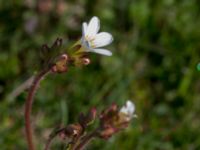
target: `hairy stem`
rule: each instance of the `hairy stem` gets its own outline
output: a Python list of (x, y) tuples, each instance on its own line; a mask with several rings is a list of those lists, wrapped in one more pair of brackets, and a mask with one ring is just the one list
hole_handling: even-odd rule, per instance
[(38, 87), (40, 82), (43, 78), (44, 76), (48, 74), (49, 70), (46, 70), (42, 71), (36, 75), (30, 88), (29, 91), (25, 104), (25, 129), (26, 137), (28, 145), (28, 150), (35, 150), (33, 142), (33, 136), (31, 124), (31, 114), (32, 106), (35, 94), (36, 91)]
[(60, 129), (51, 135), (50, 134), (49, 138), (46, 143), (45, 148), (44, 150), (49, 150), (50, 148), (50, 146), (54, 138), (59, 134), (65, 130), (65, 128), (62, 128)]
[(95, 137), (96, 137), (96, 131), (93, 132), (89, 134), (84, 137), (83, 138), (81, 142), (73, 149), (75, 150), (83, 150), (86, 146), (86, 144), (87, 146), (89, 142)]
[(51, 143), (56, 136), (57, 135), (50, 137), (49, 138), (47, 141), (46, 146), (45, 144), (45, 149), (43, 150), (49, 150)]

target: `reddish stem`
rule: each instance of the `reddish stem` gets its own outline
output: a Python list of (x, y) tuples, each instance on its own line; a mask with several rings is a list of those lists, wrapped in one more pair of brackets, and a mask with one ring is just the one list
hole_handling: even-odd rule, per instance
[(49, 150), (52, 140), (56, 137), (56, 135), (54, 136), (49, 138), (45, 146), (45, 149), (43, 150)]
[(90, 134), (85, 136), (82, 140), (79, 145), (78, 144), (74, 150), (83, 150), (90, 141), (95, 137), (96, 137), (96, 131), (95, 131), (91, 133)]
[(62, 128), (57, 131), (52, 135), (50, 135), (48, 140), (47, 141), (46, 146), (45, 144), (45, 149), (43, 150), (49, 150), (50, 148), (50, 146), (54, 138), (66, 129), (64, 128)]
[(40, 82), (47, 73), (48, 75), (49, 70), (44, 70), (46, 71), (42, 71), (36, 75), (30, 88), (29, 91), (25, 104), (25, 130), (28, 146), (28, 150), (35, 150), (33, 142), (33, 136), (31, 124), (31, 120), (30, 115), (31, 117), (32, 104), (34, 99), (35, 93), (38, 87)]

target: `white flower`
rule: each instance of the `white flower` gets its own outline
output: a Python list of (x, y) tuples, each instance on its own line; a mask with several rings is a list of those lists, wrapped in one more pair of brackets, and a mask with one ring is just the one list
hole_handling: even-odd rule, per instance
[(125, 106), (124, 106), (120, 109), (120, 113), (124, 114), (126, 116), (126, 120), (129, 121), (131, 118), (136, 116), (135, 114), (134, 116), (135, 107), (134, 103), (129, 100), (128, 99)]
[(84, 49), (84, 51), (89, 52), (94, 52), (96, 53), (105, 55), (110, 56), (112, 55), (112, 51), (111, 53), (109, 50), (101, 48), (102, 47), (110, 44), (113, 40), (113, 38), (111, 34), (106, 32), (102, 32), (98, 33), (98, 32), (100, 28), (100, 20), (96, 17), (92, 17), (92, 18), (88, 24), (85, 21), (82, 25), (82, 34), (81, 43)]

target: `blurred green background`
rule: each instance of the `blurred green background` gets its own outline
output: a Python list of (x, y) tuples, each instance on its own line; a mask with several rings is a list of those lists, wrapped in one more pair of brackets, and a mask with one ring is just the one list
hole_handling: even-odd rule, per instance
[[(27, 94), (27, 90), (18, 95), (14, 91), (37, 70), (41, 46), (43, 44), (51, 45), (57, 37), (62, 38), (66, 48), (73, 42), (80, 38), (82, 21), (88, 21), (93, 16), (98, 16), (101, 21), (101, 31), (107, 31), (114, 35), (114, 42), (108, 47), (113, 53), (113, 57), (105, 57), (91, 53), (92, 64), (82, 68), (72, 68), (65, 74), (48, 76), (42, 83), (36, 97), (33, 108), (33, 122), (35, 129), (38, 149), (42, 149), (47, 138), (53, 127), (63, 124), (63, 125), (75, 122), (80, 112), (85, 112), (92, 106), (98, 106), (99, 111), (113, 102), (122, 105), (128, 99), (132, 99), (136, 105), (136, 111), (138, 118), (134, 120), (128, 129), (118, 134), (107, 141), (96, 140), (87, 148), (90, 150), (200, 150), (200, 144), (200, 63), (200, 23), (200, 6), (198, 0), (73, 0), (69, 1), (57, 0), (9, 0), (5, 1), (1, 0), (0, 5), (0, 150), (27, 150), (24, 132), (24, 104)], [(62, 144), (57, 141), (53, 145), (53, 149), (62, 149)]]

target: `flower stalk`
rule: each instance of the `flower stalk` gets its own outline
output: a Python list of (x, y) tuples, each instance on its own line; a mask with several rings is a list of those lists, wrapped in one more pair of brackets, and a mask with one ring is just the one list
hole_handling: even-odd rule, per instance
[(43, 71), (42, 71), (36, 75), (30, 88), (29, 91), (25, 104), (25, 131), (28, 147), (29, 150), (35, 150), (34, 144), (33, 141), (33, 133), (31, 125), (31, 118), (32, 106), (34, 99), (35, 94), (40, 82), (44, 77), (44, 76), (48, 74), (50, 70), (45, 70)]
[(45, 148), (44, 150), (49, 150), (50, 148), (50, 146), (54, 138), (58, 135), (62, 133), (65, 129), (66, 128), (62, 128), (58, 130), (54, 133), (49, 136), (49, 138), (46, 143)]
[(91, 140), (97, 136), (97, 132), (95, 131), (89, 134), (84, 137), (83, 138), (81, 142), (76, 146), (74, 150), (84, 150), (84, 148), (88, 145)]

